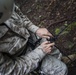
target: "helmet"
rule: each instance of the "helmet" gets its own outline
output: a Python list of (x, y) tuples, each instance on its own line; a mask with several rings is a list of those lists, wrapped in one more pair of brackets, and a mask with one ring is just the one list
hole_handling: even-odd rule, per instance
[(0, 24), (4, 22), (8, 19), (9, 19), (13, 11), (14, 4), (14, 0), (0, 0)]

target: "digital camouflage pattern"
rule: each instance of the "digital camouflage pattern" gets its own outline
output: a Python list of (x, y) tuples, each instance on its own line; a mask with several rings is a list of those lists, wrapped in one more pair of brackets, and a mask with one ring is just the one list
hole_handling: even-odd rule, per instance
[[(61, 53), (55, 48), (51, 54), (47, 55), (43, 52), (41, 46), (39, 46), (35, 49), (33, 50), (32, 51), (30, 47), (26, 47), (27, 45), (28, 38), (30, 37), (30, 33), (27, 31), (33, 32), (31, 33), (35, 33), (38, 28), (38, 27), (33, 24), (27, 17), (23, 15), (19, 8), (16, 5), (13, 13), (10, 19), (7, 20), (4, 24), (0, 25), (0, 75), (26, 75), (37, 68), (39, 66), (39, 62), (44, 58), (43, 63), (42, 61), (41, 71), (40, 69), (41, 74), (50, 75), (67, 75), (66, 72), (67, 74), (67, 69), (65, 65), (66, 64), (64, 64), (59, 60), (61, 57)], [(23, 50), (24, 51), (26, 51), (26, 53), (22, 55)], [(53, 56), (55, 57), (52, 57)]]

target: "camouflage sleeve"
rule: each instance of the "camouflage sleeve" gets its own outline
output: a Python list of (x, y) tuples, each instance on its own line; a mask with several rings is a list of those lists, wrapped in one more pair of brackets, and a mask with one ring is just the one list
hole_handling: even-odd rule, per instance
[(23, 14), (19, 8), (17, 8), (19, 7), (15, 5), (16, 9), (16, 11), (19, 15), (23, 21), (24, 25), (24, 27), (25, 27), (30, 31), (34, 33), (36, 32), (39, 27), (38, 27), (32, 23), (26, 15), (23, 15)]
[(16, 58), (12, 57), (14, 58), (8, 56), (5, 54), (0, 53), (0, 75), (25, 75), (32, 71), (36, 68), (37, 68), (38, 64), (38, 63), (45, 55), (46, 54), (42, 51), (40, 46), (36, 48), (36, 49), (29, 53), (24, 56), (18, 57), (14, 57)]

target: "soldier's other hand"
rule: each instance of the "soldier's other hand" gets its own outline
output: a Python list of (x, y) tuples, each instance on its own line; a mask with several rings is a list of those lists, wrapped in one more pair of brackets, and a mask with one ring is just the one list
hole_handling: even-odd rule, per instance
[(53, 37), (51, 33), (45, 28), (39, 28), (36, 32), (37, 35), (42, 38), (45, 38), (50, 39), (48, 38)]
[(48, 41), (46, 41), (41, 44), (41, 45), (43, 52), (45, 52), (47, 54), (51, 52), (52, 48), (55, 44), (56, 43), (51, 43)]

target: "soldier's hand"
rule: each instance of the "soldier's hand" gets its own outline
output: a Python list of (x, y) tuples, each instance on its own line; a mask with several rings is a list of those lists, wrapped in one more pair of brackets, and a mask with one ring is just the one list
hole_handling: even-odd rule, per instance
[(39, 28), (36, 32), (37, 35), (42, 38), (48, 38), (52, 37), (52, 34), (45, 28)]
[(51, 52), (52, 48), (55, 44), (56, 43), (51, 43), (48, 41), (46, 41), (41, 44), (41, 45), (43, 52), (47, 53), (46, 54)]

